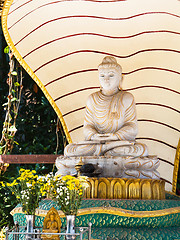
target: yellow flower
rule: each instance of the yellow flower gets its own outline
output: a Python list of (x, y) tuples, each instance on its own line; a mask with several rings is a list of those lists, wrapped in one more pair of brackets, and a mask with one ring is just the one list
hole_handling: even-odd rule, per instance
[(22, 168), (18, 171), (20, 172), (24, 172), (26, 170)]
[(68, 186), (67, 184), (67, 188), (70, 190), (74, 190), (75, 189), (73, 184), (69, 184)]
[(10, 186), (11, 187), (19, 184), (15, 181), (17, 180), (15, 180), (11, 183), (7, 183), (8, 188)]
[(37, 181), (37, 184), (42, 184), (42, 179), (40, 177)]
[(15, 179), (12, 183), (13, 187), (15, 185), (18, 185), (17, 181)]
[(2, 228), (0, 232), (0, 240), (5, 240), (5, 236), (6, 237), (4, 233), (4, 230), (6, 230)]
[(76, 177), (74, 177), (70, 175), (65, 175), (67, 176), (63, 176), (62, 179), (64, 181), (71, 180), (75, 178)]
[(24, 179), (26, 178), (21, 176), (17, 178), (17, 180), (22, 181), (26, 180)]
[(33, 187), (37, 184), (36, 183), (35, 181), (32, 181), (32, 185)]
[(58, 178), (62, 177), (61, 176), (61, 174), (57, 174), (59, 175), (55, 175), (55, 179)]
[(8, 188), (10, 186), (12, 186), (12, 183), (7, 183)]
[(0, 185), (1, 183), (2, 187), (5, 187), (5, 183), (4, 185), (3, 181), (0, 181)]
[(26, 172), (22, 172), (20, 176), (22, 178), (24, 178), (26, 176)]
[(78, 186), (80, 184), (79, 180), (75, 178), (74, 181), (75, 185)]

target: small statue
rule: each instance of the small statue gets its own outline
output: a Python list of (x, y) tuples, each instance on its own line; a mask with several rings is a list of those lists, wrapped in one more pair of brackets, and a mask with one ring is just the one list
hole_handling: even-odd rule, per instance
[[(44, 220), (43, 227), (43, 233), (59, 233), (61, 232), (60, 227), (61, 229), (61, 221), (59, 215), (57, 211), (53, 206), (48, 212)], [(44, 235), (44, 234), (40, 237), (45, 240), (49, 239), (53, 240), (56, 239), (54, 240), (59, 240), (59, 235)]]
[(48, 220), (46, 225), (47, 229), (52, 230), (55, 232), (58, 232), (58, 224), (56, 220), (55, 221), (55, 217), (54, 214), (51, 214), (49, 218), (49, 222)]
[(100, 86), (100, 91), (91, 94), (88, 98), (85, 112), (84, 127), (84, 131), (85, 141), (77, 143), (72, 143), (66, 146), (64, 153), (65, 157), (60, 158), (56, 161), (56, 165), (59, 170), (58, 173), (63, 174), (67, 174), (67, 172), (71, 174), (75, 173), (73, 169), (77, 163), (76, 158), (82, 156), (84, 159), (85, 164), (94, 164), (103, 169), (102, 173), (102, 177), (126, 177), (159, 179), (159, 174), (156, 170), (159, 165), (159, 161), (156, 156), (148, 156), (148, 150), (146, 145), (135, 141), (138, 130), (135, 101), (132, 94), (122, 90), (122, 69), (114, 57), (106, 56), (98, 67)]

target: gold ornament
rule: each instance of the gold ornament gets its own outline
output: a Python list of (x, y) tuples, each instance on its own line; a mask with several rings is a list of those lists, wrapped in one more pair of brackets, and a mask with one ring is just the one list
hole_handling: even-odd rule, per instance
[[(53, 206), (49, 211), (48, 211), (43, 223), (43, 233), (60, 233), (61, 231), (61, 220), (57, 211)], [(59, 235), (43, 235), (40, 237), (44, 240), (59, 240)]]
[(145, 179), (136, 179), (114, 178), (88, 178), (89, 187), (86, 189), (86, 193), (85, 194), (86, 198), (110, 199), (149, 199), (147, 200), (154, 199), (165, 199), (165, 183), (163, 180)]

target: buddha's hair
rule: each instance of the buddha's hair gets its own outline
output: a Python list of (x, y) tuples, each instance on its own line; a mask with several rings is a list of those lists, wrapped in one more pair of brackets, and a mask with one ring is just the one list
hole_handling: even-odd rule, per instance
[(110, 56), (106, 56), (105, 58), (104, 56), (102, 63), (98, 66), (98, 70), (102, 68), (114, 68), (121, 72), (122, 72), (122, 68), (117, 62), (115, 58)]

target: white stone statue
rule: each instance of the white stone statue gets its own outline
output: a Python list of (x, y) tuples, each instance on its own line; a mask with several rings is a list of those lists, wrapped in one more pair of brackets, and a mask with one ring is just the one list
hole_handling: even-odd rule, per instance
[[(156, 170), (159, 165), (159, 161), (156, 156), (148, 156), (147, 145), (134, 141), (138, 132), (136, 109), (134, 98), (132, 94), (122, 90), (122, 68), (117, 62), (115, 58), (107, 56), (98, 67), (99, 73), (100, 91), (91, 94), (88, 98), (86, 107), (84, 123), (84, 131), (85, 141), (77, 143), (73, 143), (66, 146), (64, 153), (65, 157), (61, 157), (56, 164), (61, 174), (67, 174), (68, 170), (71, 174), (75, 173), (74, 167), (80, 156), (84, 157), (84, 163), (88, 163), (97, 164), (102, 170), (102, 176), (107, 177), (125, 177), (152, 178), (156, 179), (159, 178), (159, 174)], [(112, 169), (108, 170), (111, 165)], [(116, 167), (112, 167), (114, 163)]]

